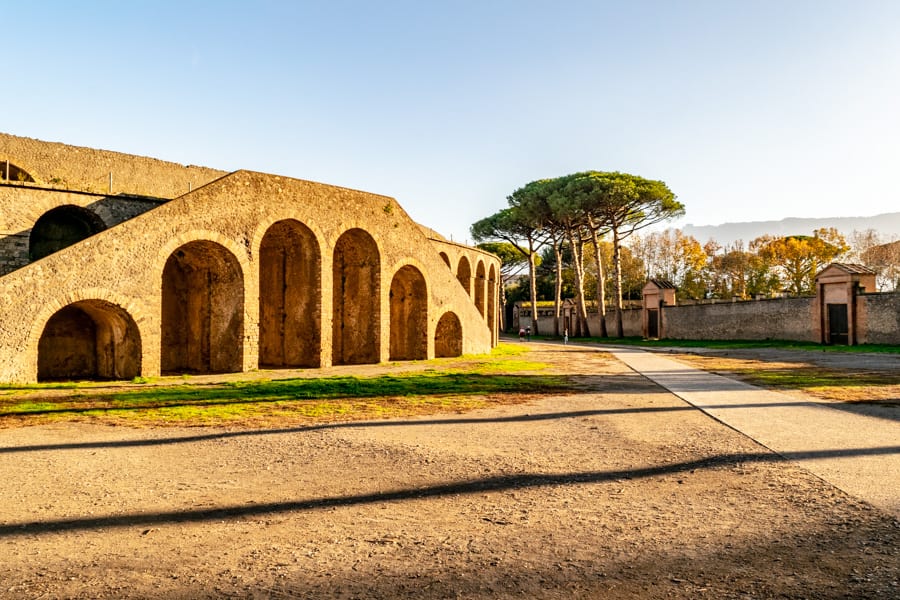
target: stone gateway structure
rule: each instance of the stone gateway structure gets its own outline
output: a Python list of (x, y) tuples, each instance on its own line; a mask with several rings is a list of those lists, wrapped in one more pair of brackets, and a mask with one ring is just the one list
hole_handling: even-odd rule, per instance
[(63, 379), (124, 379), (162, 374), (238, 372), (261, 368), (302, 368), (487, 353), (497, 341), (499, 258), (477, 249), (451, 242), (417, 224), (389, 197), (285, 177), (241, 170), (230, 172), (0, 134), (0, 381), (21, 383)]

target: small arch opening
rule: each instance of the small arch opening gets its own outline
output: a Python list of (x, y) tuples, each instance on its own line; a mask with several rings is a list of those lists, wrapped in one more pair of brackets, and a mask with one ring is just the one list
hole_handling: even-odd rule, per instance
[(35, 179), (26, 171), (22, 168), (8, 161), (0, 161), (0, 181), (7, 182), (35, 182)]
[(100, 217), (88, 209), (73, 205), (62, 205), (47, 212), (40, 217), (32, 228), (29, 237), (29, 260), (33, 262), (105, 230), (106, 226)]
[(45, 326), (38, 343), (38, 381), (81, 380), (130, 380), (141, 373), (141, 339), (139, 330), (134, 320), (126, 310), (119, 306), (103, 300), (83, 300), (68, 305), (52, 315)]
[(472, 277), (470, 264), (467, 258), (464, 256), (460, 258), (457, 269), (457, 278), (467, 293), (471, 296), (471, 279)]
[(441, 316), (436, 328), (435, 337), (435, 355), (437, 358), (446, 357), (457, 357), (462, 355), (463, 340), (462, 335), (462, 329), (460, 321), (456, 314), (452, 312), (447, 312)]
[(476, 269), (474, 302), (483, 319), (486, 315), (485, 304), (485, 288), (486, 280), (484, 262), (478, 261)]
[(390, 360), (419, 360), (427, 358), (427, 331), (428, 323), (427, 312), (428, 302), (425, 278), (418, 269), (410, 265), (406, 265), (397, 271), (392, 280), (390, 292)]

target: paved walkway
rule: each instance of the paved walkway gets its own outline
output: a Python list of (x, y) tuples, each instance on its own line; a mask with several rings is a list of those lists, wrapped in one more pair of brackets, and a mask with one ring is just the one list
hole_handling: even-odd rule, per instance
[(633, 348), (615, 348), (611, 352), (628, 366), (714, 418), (739, 431), (846, 492), (900, 517), (900, 421), (858, 414), (823, 404), (801, 400), (783, 393), (766, 390), (698, 369), (662, 355)]

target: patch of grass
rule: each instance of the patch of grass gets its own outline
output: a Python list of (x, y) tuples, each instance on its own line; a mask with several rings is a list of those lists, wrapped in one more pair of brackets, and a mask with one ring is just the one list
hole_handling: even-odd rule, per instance
[[(835, 345), (824, 345), (819, 343), (782, 340), (683, 340), (673, 339), (649, 340), (638, 337), (608, 338), (591, 337), (589, 338), (570, 338), (570, 342), (577, 343), (594, 343), (602, 345), (624, 345), (648, 347), (704, 348), (717, 349), (736, 349), (777, 348), (812, 351), (858, 353), (879, 353), (900, 354), (900, 345), (872, 344), (864, 344), (851, 346)], [(549, 336), (542, 336), (537, 339), (557, 340), (562, 339)]]
[(153, 386), (145, 386), (153, 379), (140, 377), (129, 383), (101, 384), (94, 387), (71, 383), (73, 394), (56, 393), (57, 385), (17, 386), (18, 391), (28, 392), (23, 398), (13, 394), (0, 396), (0, 426), (54, 420), (97, 420), (110, 423), (202, 425), (275, 423), (281, 420), (296, 421), (376, 418), (468, 410), (494, 402), (518, 402), (530, 395), (571, 390), (573, 385), (564, 377), (537, 373), (548, 368), (547, 364), (522, 358), (530, 349), (501, 343), (489, 357), (475, 356), (422, 362), (428, 367), (418, 371), (371, 377), (342, 376), (317, 378), (308, 377), (272, 380), (265, 379), (234, 381), (210, 384), (192, 383), (190, 377), (173, 378), (171, 386), (157, 380)]

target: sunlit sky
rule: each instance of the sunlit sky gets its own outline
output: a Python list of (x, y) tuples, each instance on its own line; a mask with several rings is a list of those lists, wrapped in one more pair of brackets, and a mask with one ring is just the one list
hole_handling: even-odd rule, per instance
[(506, 196), (528, 181), (584, 170), (619, 170), (665, 181), (687, 208), (681, 223), (695, 225), (801, 217), (864, 216), (900, 210), (896, 178), (900, 165), (900, 4), (895, 0), (582, 2), (510, 0), (450, 1), (144, 1), (76, 1), (0, 2), (3, 21), (4, 72), (0, 79), (1, 132), (230, 170), (245, 168), (393, 195), (414, 219), (458, 241), (467, 241), (469, 224), (506, 206)]

